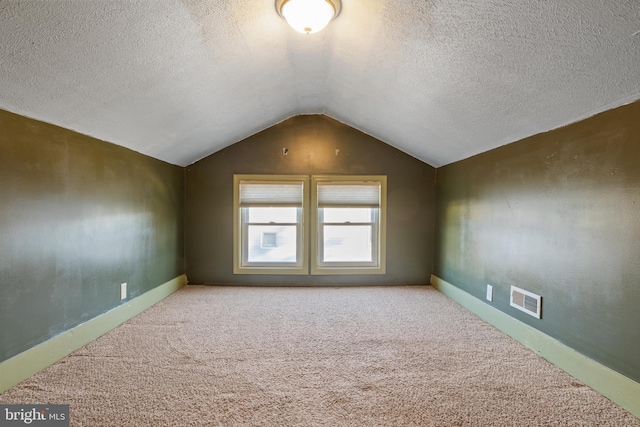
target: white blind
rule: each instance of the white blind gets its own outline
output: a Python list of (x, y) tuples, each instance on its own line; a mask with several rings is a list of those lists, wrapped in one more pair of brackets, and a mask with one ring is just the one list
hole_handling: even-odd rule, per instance
[(318, 207), (380, 207), (380, 192), (381, 186), (380, 182), (370, 181), (364, 182), (346, 181), (344, 182), (318, 182), (317, 189)]
[(270, 182), (240, 181), (239, 187), (240, 197), (240, 207), (260, 206), (267, 207), (302, 207), (303, 203), (303, 181), (276, 181)]

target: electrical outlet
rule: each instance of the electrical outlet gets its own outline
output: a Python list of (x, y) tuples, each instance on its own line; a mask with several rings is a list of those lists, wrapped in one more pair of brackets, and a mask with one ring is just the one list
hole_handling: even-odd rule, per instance
[(488, 284), (487, 283), (486, 295), (486, 299), (491, 302), (493, 301), (493, 286)]
[(127, 283), (124, 283), (120, 284), (120, 299), (123, 300), (127, 298)]

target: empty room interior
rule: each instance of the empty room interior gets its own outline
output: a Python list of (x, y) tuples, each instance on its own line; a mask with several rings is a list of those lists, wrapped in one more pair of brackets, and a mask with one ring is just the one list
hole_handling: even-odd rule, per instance
[[(300, 320), (295, 315), (356, 316), (365, 326), (374, 322), (371, 311), (395, 320), (415, 306), (418, 316), (402, 330), (419, 335), (436, 323), (417, 303), (435, 298), (467, 320), (470, 315), (573, 379), (629, 415), (628, 425), (640, 425), (640, 59), (640, 4), (637, 0), (603, 1), (321, 0), (245, 0), (78, 1), (8, 0), (0, 5), (0, 404), (70, 403), (46, 400), (52, 384), (37, 386), (26, 383), (107, 334), (115, 339), (143, 322), (136, 317), (197, 291), (211, 295), (217, 323), (248, 310), (244, 297), (270, 302), (252, 305), (263, 317), (246, 322), (278, 322), (277, 312), (289, 320), (264, 329), (277, 330), (285, 323), (322, 325), (322, 319)], [(343, 398), (323, 407), (319, 400), (307, 407), (311, 418), (290, 421), (289, 425), (366, 425), (347, 416), (359, 413), (346, 390)], [(407, 407), (407, 413), (378, 419), (380, 425), (444, 425), (448, 422), (411, 418), (411, 393), (429, 393), (426, 379), (397, 392), (398, 408)], [(232, 418), (243, 403), (228, 396), (226, 418), (200, 425), (288, 425), (266, 409), (263, 420)], [(298, 2), (314, 5), (311, 23), (296, 24)], [(356, 393), (366, 405), (366, 392), (381, 398), (372, 379)], [(309, 309), (277, 309), (292, 298), (302, 298)], [(465, 332), (466, 320), (451, 321), (464, 336), (479, 335), (485, 326)], [(489, 425), (541, 425), (507, 417)], [(448, 425), (483, 425), (471, 414)], [(185, 312), (208, 309), (197, 299), (181, 308)], [(366, 356), (379, 361), (391, 356), (378, 347)], [(452, 399), (449, 413), (464, 412)], [(394, 350), (394, 363), (401, 363), (401, 350)], [(173, 340), (164, 347), (181, 350)], [(371, 300), (378, 291), (386, 301)], [(391, 375), (388, 365), (378, 375)], [(528, 399), (534, 408), (541, 398)]]

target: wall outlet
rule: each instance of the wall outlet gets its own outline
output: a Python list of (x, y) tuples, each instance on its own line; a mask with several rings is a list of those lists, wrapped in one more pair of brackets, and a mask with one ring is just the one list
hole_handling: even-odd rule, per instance
[(124, 283), (120, 284), (120, 299), (123, 300), (127, 298), (127, 283)]
[(487, 300), (492, 302), (493, 300), (493, 286), (488, 284), (487, 285), (486, 294), (486, 298)]

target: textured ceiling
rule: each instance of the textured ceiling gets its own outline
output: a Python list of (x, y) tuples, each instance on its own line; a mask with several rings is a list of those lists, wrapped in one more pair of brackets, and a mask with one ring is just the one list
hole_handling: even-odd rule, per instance
[(177, 165), (186, 165), (294, 115), (322, 113), (380, 139), (432, 165), (441, 166), (542, 131), (546, 131), (640, 98), (640, 0), (563, 0), (343, 0), (342, 14), (322, 32), (308, 36), (294, 32), (275, 11), (275, 0), (149, 0), (37, 1), (0, 0), (0, 108), (100, 138)]

